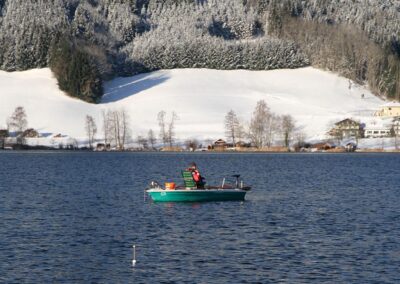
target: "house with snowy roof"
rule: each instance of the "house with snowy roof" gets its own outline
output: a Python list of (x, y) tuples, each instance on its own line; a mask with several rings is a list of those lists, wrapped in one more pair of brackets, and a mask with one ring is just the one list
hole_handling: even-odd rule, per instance
[(215, 150), (222, 150), (226, 149), (229, 145), (228, 144), (225, 140), (221, 139), (216, 140), (213, 144), (212, 147)]
[(345, 138), (358, 138), (362, 137), (364, 125), (359, 122), (354, 120), (350, 118), (346, 118), (346, 119), (340, 121), (336, 123), (335, 124), (333, 128), (328, 132), (328, 135), (333, 136), (341, 140)]
[(390, 102), (381, 106), (379, 110), (375, 112), (374, 116), (385, 117), (395, 117), (400, 116), (400, 103), (398, 102)]

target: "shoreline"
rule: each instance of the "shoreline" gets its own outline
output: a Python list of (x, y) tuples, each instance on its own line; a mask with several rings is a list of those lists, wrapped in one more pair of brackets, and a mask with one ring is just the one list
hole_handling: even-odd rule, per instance
[(350, 151), (268, 151), (264, 150), (244, 151), (237, 150), (233, 151), (216, 151), (212, 150), (208, 151), (162, 151), (140, 150), (107, 151), (96, 151), (85, 149), (61, 149), (46, 147), (41, 147), (35, 148), (31, 148), (21, 149), (0, 149), (0, 153), (9, 153), (44, 152), (54, 152), (77, 153), (142, 153), (146, 154), (155, 153), (163, 154), (161, 153), (169, 154), (173, 153), (178, 154), (310, 154), (308, 155), (317, 154), (352, 154), (379, 153), (384, 153), (393, 154), (400, 153), (400, 149), (396, 150), (368, 149), (362, 149), (354, 151), (348, 152)]

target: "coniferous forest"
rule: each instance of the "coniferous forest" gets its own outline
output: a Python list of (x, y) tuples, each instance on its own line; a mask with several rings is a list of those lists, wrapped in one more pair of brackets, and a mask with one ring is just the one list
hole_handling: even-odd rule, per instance
[(73, 96), (89, 102), (98, 102), (102, 94), (102, 82), (115, 76), (126, 76), (160, 69), (181, 68), (199, 68), (267, 70), (281, 68), (296, 68), (310, 65), (338, 73), (361, 84), (367, 84), (376, 95), (399, 100), (400, 96), (400, 2), (393, 0), (372, 0), (334, 1), (318, 0), (306, 1), (294, 0), (84, 0), (0, 0), (0, 69), (8, 71), (24, 70), (49, 66), (57, 77), (60, 88)]

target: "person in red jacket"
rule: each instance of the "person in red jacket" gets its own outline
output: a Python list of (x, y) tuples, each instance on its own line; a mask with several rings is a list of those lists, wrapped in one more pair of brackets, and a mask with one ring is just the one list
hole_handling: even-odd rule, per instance
[(197, 167), (196, 163), (192, 162), (188, 168), (187, 170), (191, 172), (194, 180), (197, 186), (197, 188), (204, 188), (205, 183), (204, 179), (201, 175)]

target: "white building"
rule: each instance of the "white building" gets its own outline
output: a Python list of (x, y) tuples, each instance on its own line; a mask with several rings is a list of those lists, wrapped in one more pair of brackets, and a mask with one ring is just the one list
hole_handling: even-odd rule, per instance
[(367, 123), (364, 129), (364, 137), (367, 138), (375, 138), (390, 137), (391, 135), (391, 131), (392, 125), (391, 121), (385, 120), (375, 120), (368, 123)]
[(390, 137), (391, 135), (390, 129), (383, 128), (379, 127), (371, 126), (373, 127), (369, 127), (365, 128), (365, 130), (364, 134), (365, 138), (377, 138), (386, 137)]

